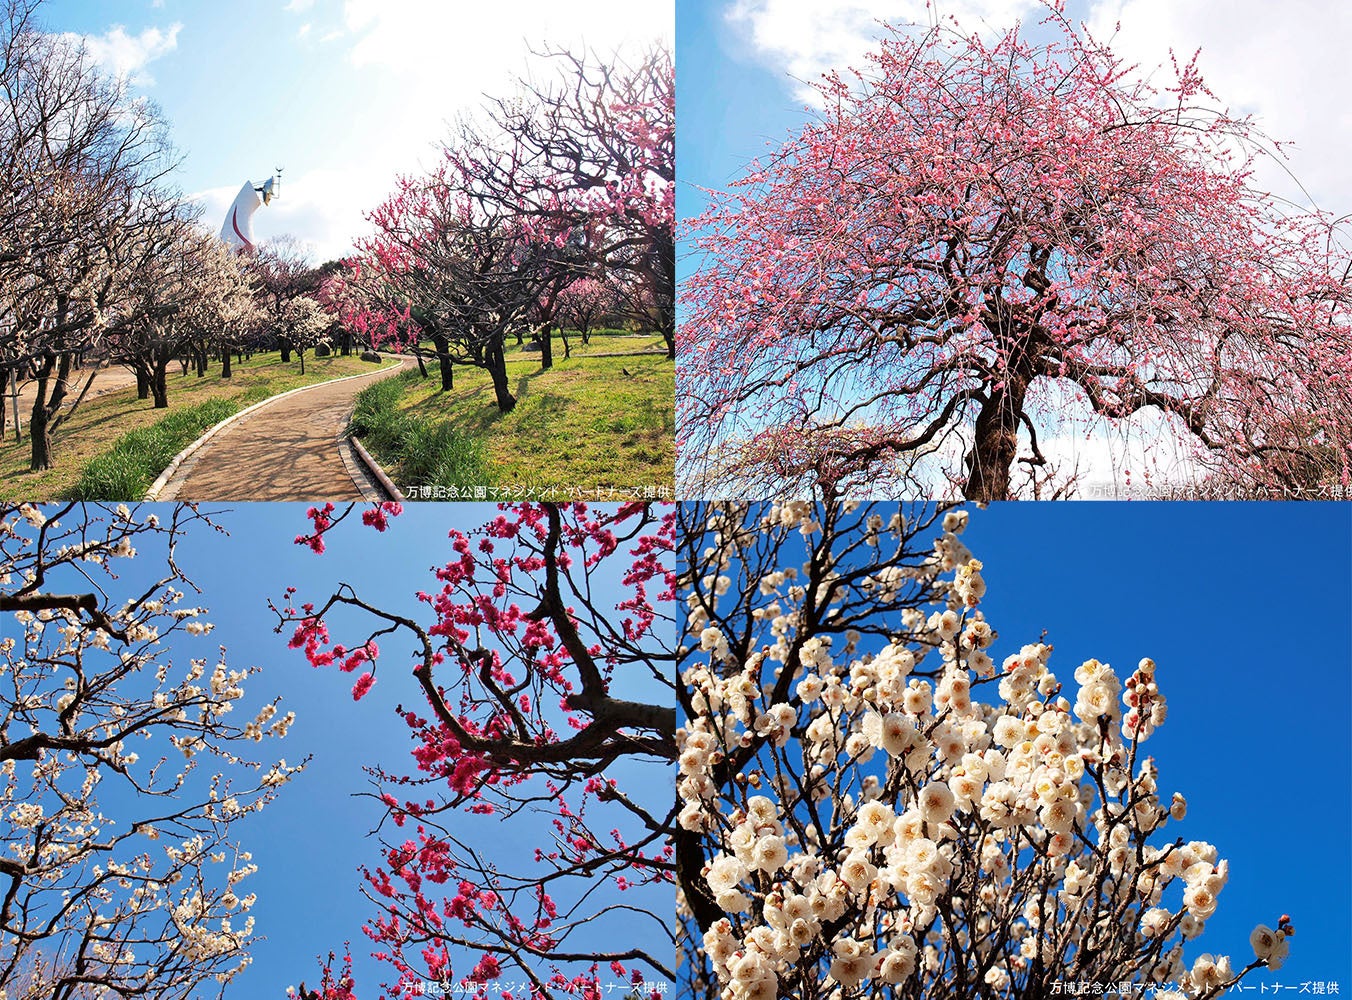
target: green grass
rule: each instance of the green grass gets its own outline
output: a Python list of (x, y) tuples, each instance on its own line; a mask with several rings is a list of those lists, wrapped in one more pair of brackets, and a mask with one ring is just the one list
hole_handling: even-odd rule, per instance
[[(673, 364), (661, 353), (662, 339), (655, 335), (596, 334), (588, 348), (564, 361), (561, 343), (556, 338), (554, 368), (541, 370), (539, 352), (526, 352), (509, 343), (508, 377), (518, 405), (506, 415), (499, 411), (487, 372), (457, 365), (454, 390), (441, 392), (435, 362), (428, 361), (430, 379), (422, 380), (414, 371), (369, 388), (361, 395), (381, 400), (381, 418), (359, 411), (353, 422), (364, 443), (398, 483), (405, 486), (486, 486), (490, 500), (508, 489), (539, 496), (551, 490), (567, 496), (598, 496), (597, 490), (615, 491), (614, 499), (643, 494), (650, 488), (659, 495), (672, 496), (674, 451)], [(481, 445), (484, 470), (480, 479), (446, 479), (409, 444), (411, 428), (448, 428)]]
[(372, 371), (377, 367), (353, 357), (306, 358), (306, 376), (300, 376), (298, 360), (283, 364), (276, 352), (258, 355), (234, 367), (233, 378), (221, 379), (217, 362), (206, 376), (181, 375), (176, 365), (169, 376), (169, 409), (154, 409), (150, 400), (137, 400), (134, 387), (87, 398), (53, 435), (53, 468), (34, 472), (29, 470), (29, 440), (15, 442), (11, 430), (0, 445), (0, 500), (53, 500), (71, 497), (92, 461), (113, 451), (121, 438), (135, 430), (149, 428), (181, 410), (194, 408), (210, 400), (228, 400), (239, 409), (291, 389), (347, 375)]
[(112, 449), (98, 456), (87, 464), (70, 495), (72, 499), (134, 501), (141, 499), (158, 476), (175, 456), (210, 427), (239, 411), (244, 400), (254, 393), (244, 393), (237, 400), (213, 399), (177, 411), (154, 424), (131, 431), (119, 438)]
[(440, 485), (460, 489), (484, 483), (484, 449), (481, 442), (445, 423), (428, 421), (398, 408), (403, 397), (420, 379), (415, 370), (377, 383), (358, 394), (350, 427), (368, 449), (379, 454), (381, 462), (397, 469), (400, 482), (407, 485)]

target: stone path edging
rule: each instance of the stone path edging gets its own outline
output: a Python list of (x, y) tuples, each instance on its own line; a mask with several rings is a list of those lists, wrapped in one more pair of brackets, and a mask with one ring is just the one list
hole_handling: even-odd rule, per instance
[(377, 497), (367, 496), (367, 500), (392, 500), (404, 502), (407, 498), (394, 483), (380, 464), (367, 450), (355, 436), (348, 435), (345, 439), (365, 470), (379, 485), (386, 495)]

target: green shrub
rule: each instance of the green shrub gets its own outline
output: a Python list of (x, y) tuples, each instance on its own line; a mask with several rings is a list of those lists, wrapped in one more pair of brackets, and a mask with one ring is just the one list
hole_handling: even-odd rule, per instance
[(417, 372), (411, 372), (378, 382), (359, 393), (349, 427), (350, 433), (362, 438), (364, 446), (384, 464), (398, 466), (390, 472), (401, 485), (463, 487), (485, 484), (485, 450), (481, 442), (445, 423), (426, 421), (397, 408), (405, 393), (418, 382)]
[(211, 426), (238, 411), (239, 405), (236, 400), (212, 399), (197, 405), (178, 410), (152, 425), (129, 432), (118, 439), (110, 450), (90, 459), (71, 493), (71, 499), (117, 501), (135, 501), (141, 499), (154, 481), (176, 455)]

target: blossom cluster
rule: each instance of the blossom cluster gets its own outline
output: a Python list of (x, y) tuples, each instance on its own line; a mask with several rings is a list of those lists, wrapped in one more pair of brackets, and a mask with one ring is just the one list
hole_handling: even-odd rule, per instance
[[(1146, 657), (1126, 676), (1092, 658), (1073, 670), (1073, 689), (1052, 670), (1053, 645), (1030, 642), (995, 663), (996, 633), (983, 615), (984, 568), (961, 541), (967, 512), (949, 511), (928, 554), (909, 548), (920, 529), (872, 512), (843, 527), (856, 506), (780, 503), (756, 515), (736, 507), (708, 510), (701, 562), (687, 567), (682, 682), (688, 722), (678, 731), (680, 828), (699, 837), (706, 864), (682, 880), (683, 904), (698, 951), (728, 1000), (766, 1000), (779, 996), (851, 998), (882, 984), (920, 983), (926, 996), (980, 981), (997, 996), (1026, 987), (1072, 960), (1101, 979), (1133, 967), (1143, 982), (1174, 986), (1190, 997), (1214, 996), (1260, 963), (1277, 969), (1286, 955), (1289, 921), (1253, 931), (1254, 964), (1237, 972), (1228, 957), (1204, 954), (1185, 964), (1182, 944), (1202, 934), (1228, 878), (1228, 865), (1211, 843), (1155, 837), (1187, 812), (1182, 793), (1162, 794), (1156, 764), (1141, 748), (1167, 716), (1156, 665)], [(766, 538), (776, 538), (778, 563), (765, 562)]]
[[(0, 645), (0, 672), (6, 686), (0, 712), (0, 861), (9, 892), (0, 919), (21, 960), (0, 970), (0, 995), (14, 969), (27, 969), (37, 983), (54, 983), (78, 969), (82, 981), (116, 993), (140, 992), (149, 981), (184, 990), (208, 980), (226, 983), (249, 963), (255, 895), (239, 884), (257, 869), (231, 838), (234, 822), (263, 808), (300, 768), (280, 761), (270, 767), (242, 756), (239, 746), (284, 736), (296, 717), (279, 711), (279, 699), (251, 705), (245, 687), (258, 668), (233, 669), (222, 646), (212, 655), (196, 655), (214, 630), (204, 607), (190, 605), (185, 596), (192, 586), (174, 558), (175, 545), (191, 526), (214, 526), (189, 506), (149, 514), (126, 505), (95, 507), (0, 508), (0, 603), (10, 624)], [(163, 558), (159, 579), (147, 572), (154, 552)], [(66, 593), (90, 588), (95, 573), (103, 575), (95, 593)]]
[[(675, 513), (665, 506), (635, 502), (615, 505), (521, 503), (497, 505), (478, 527), (448, 529), (446, 551), (429, 588), (410, 595), (411, 612), (380, 608), (344, 584), (324, 601), (302, 601), (293, 587), (275, 607), (279, 632), (316, 667), (363, 671), (352, 692), (359, 701), (370, 689), (379, 663), (389, 662), (374, 639), (397, 631), (414, 642), (412, 681), (418, 697), (397, 710), (411, 734), (412, 774), (383, 762), (370, 769), (389, 819), (376, 862), (362, 871), (367, 895), (378, 905), (364, 928), (405, 992), (420, 983), (469, 979), (483, 988), (503, 970), (548, 978), (548, 990), (593, 996), (597, 971), (577, 973), (565, 941), (585, 919), (594, 930), (625, 914), (612, 930), (631, 939), (613, 952), (612, 973), (643, 978), (638, 963), (668, 977), (665, 957), (633, 944), (653, 932), (665, 937), (671, 910), (672, 850), (646, 796), (607, 776), (609, 763), (622, 759), (660, 774), (674, 755), (675, 711), (624, 699), (644, 678), (673, 687), (669, 674)], [(446, 821), (451, 816), (506, 822), (548, 801), (550, 834), (532, 855), (498, 866), (491, 852)], [(312, 549), (355, 509), (311, 509), (315, 531), (296, 540)], [(598, 903), (601, 879), (609, 892), (624, 894), (624, 905)], [(386, 519), (362, 516), (362, 523), (383, 531)], [(338, 645), (333, 638), (355, 628), (356, 641)], [(650, 916), (653, 925), (636, 928), (634, 914)]]

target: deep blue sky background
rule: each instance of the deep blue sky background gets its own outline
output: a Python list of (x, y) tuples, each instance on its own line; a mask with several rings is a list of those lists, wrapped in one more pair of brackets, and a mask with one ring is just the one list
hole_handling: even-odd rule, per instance
[[(425, 705), (408, 671), (410, 638), (383, 636), (376, 685), (359, 704), (350, 697), (355, 675), (310, 667), (301, 651), (286, 648), (291, 629), (274, 635), (277, 620), (265, 603), (291, 585), (299, 589), (298, 599), (327, 597), (338, 580), (350, 583), (371, 603), (430, 623), (430, 609), (413, 599), (414, 591), (439, 589), (428, 568), (450, 559), (449, 528), (474, 529), (498, 514), (494, 504), (410, 504), (383, 535), (354, 521), (339, 526), (322, 557), (292, 542), (307, 525), (304, 504), (248, 504), (220, 512), (214, 519), (229, 530), (230, 536), (191, 531), (177, 553), (180, 564), (204, 593), (199, 600), (217, 627), (202, 643), (228, 646), (227, 661), (234, 669), (255, 663), (265, 668), (246, 688), (251, 705), (281, 693), (280, 711), (295, 710), (298, 719), (286, 739), (257, 746), (260, 755), (296, 763), (307, 754), (315, 755), (309, 769), (284, 788), (276, 803), (235, 828), (260, 869), (240, 890), (257, 892), (257, 930), (268, 938), (254, 950), (254, 964), (230, 987), (231, 996), (280, 998), (285, 987), (304, 979), (311, 987), (319, 980), (315, 958), (351, 940), (359, 995), (372, 998), (393, 970), (367, 957), (373, 948), (360, 929), (375, 910), (360, 894), (359, 866), (380, 864), (379, 845), (369, 833), (384, 811), (376, 802), (353, 796), (371, 789), (361, 768), (376, 762), (397, 773), (414, 773), (409, 730), (393, 709), (401, 701), (411, 708)], [(495, 816), (463, 816), (454, 831), (509, 873), (526, 874), (534, 869), (533, 852), (546, 836), (547, 818), (527, 816), (505, 823)], [(620, 937), (669, 957), (670, 946), (651, 922), (624, 915), (598, 921), (570, 943), (610, 949)], [(674, 793), (660, 761), (608, 770), (638, 800), (662, 809)], [(609, 894), (612, 900), (667, 913), (675, 908), (671, 889), (649, 888)], [(654, 683), (636, 677), (624, 685), (631, 698), (670, 698)], [(615, 575), (599, 581), (597, 603), (602, 608), (622, 599)], [(469, 973), (473, 961), (452, 955), (456, 977)], [(364, 639), (337, 626), (330, 629), (334, 641)], [(204, 652), (184, 650), (175, 661)], [(388, 823), (384, 833), (393, 839), (397, 830)]]
[(1049, 666), (1072, 692), (1074, 668), (1090, 657), (1111, 664), (1122, 679), (1147, 655), (1157, 662), (1157, 681), (1169, 705), (1167, 722), (1142, 746), (1158, 763), (1161, 799), (1182, 791), (1189, 813), (1164, 833), (1212, 842), (1230, 863), (1230, 878), (1204, 934), (1184, 949), (1188, 965), (1202, 952), (1230, 955), (1237, 968), (1253, 958), (1247, 935), (1258, 922), (1274, 926), (1282, 912), (1290, 913), (1297, 930), (1289, 960), (1279, 972), (1257, 970), (1246, 983), (1338, 982), (1352, 990), (1352, 721), (1352, 505), (1253, 503), (1079, 503), (1001, 504), (973, 512), (964, 540), (983, 564), (988, 590), (981, 606), (1000, 637), (990, 651), (997, 664), (1047, 629), (1054, 650)]

